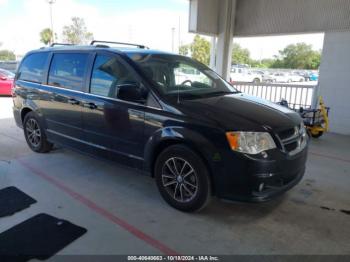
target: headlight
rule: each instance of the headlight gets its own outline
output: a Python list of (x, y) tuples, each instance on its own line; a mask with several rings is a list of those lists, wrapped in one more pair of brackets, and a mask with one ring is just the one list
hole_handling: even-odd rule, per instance
[(244, 153), (251, 154), (257, 154), (267, 150), (276, 148), (276, 145), (269, 133), (265, 132), (227, 132), (226, 135), (227, 139), (232, 150)]
[(306, 128), (303, 122), (300, 124), (300, 130), (302, 137), (305, 137), (307, 134)]

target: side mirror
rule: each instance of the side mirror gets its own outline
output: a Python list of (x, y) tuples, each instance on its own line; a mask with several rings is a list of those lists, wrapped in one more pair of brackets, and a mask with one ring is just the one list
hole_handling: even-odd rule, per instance
[(143, 94), (139, 85), (135, 83), (129, 83), (127, 84), (123, 84), (118, 86), (118, 96), (117, 94), (118, 99), (119, 99), (132, 102), (144, 102), (144, 99)]

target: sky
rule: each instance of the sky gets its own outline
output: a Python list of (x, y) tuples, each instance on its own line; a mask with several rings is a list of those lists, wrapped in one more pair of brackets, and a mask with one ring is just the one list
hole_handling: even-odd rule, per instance
[[(172, 51), (172, 28), (174, 28), (174, 47), (176, 52), (179, 45), (190, 43), (195, 35), (188, 33), (189, 2), (186, 0), (69, 0), (57, 0), (53, 6), (53, 21), (54, 31), (58, 36), (58, 40), (62, 42), (62, 27), (69, 24), (71, 17), (76, 16), (83, 18), (89, 31), (93, 33), (95, 39), (125, 42), (133, 42), (146, 45), (152, 48), (168, 51)], [(0, 0), (0, 41), (2, 45), (1, 49), (5, 48), (13, 51), (18, 55), (22, 55), (31, 50), (41, 47), (39, 34), (41, 30), (50, 26), (49, 5), (46, 0)], [(249, 49), (253, 59), (269, 58), (276, 54), (288, 44), (300, 42), (305, 42), (312, 45), (317, 50), (321, 49), (323, 44), (323, 34), (301, 35), (255, 38), (235, 38), (234, 41)]]

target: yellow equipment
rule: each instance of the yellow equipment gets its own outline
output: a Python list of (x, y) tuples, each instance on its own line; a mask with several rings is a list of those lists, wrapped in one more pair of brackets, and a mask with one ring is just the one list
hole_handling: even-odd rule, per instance
[(329, 120), (328, 116), (330, 108), (325, 106), (324, 103), (323, 99), (320, 95), (319, 100), (319, 108), (315, 109), (300, 110), (300, 114), (304, 120), (304, 123), (308, 130), (310, 135), (315, 138), (318, 138), (328, 131), (329, 127)]

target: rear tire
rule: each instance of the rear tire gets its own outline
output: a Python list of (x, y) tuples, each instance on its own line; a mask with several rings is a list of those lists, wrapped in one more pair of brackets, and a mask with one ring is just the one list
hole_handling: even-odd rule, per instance
[(187, 146), (181, 145), (173, 145), (161, 152), (156, 161), (154, 172), (158, 189), (164, 200), (173, 207), (181, 211), (190, 212), (198, 211), (204, 208), (208, 203), (211, 197), (211, 186), (208, 169), (200, 156)]
[(34, 112), (30, 112), (25, 115), (23, 123), (24, 134), (28, 145), (32, 151), (39, 153), (46, 153), (50, 151), (53, 147), (53, 144), (47, 141), (47, 139), (45, 131), (42, 126), (37, 116)]

